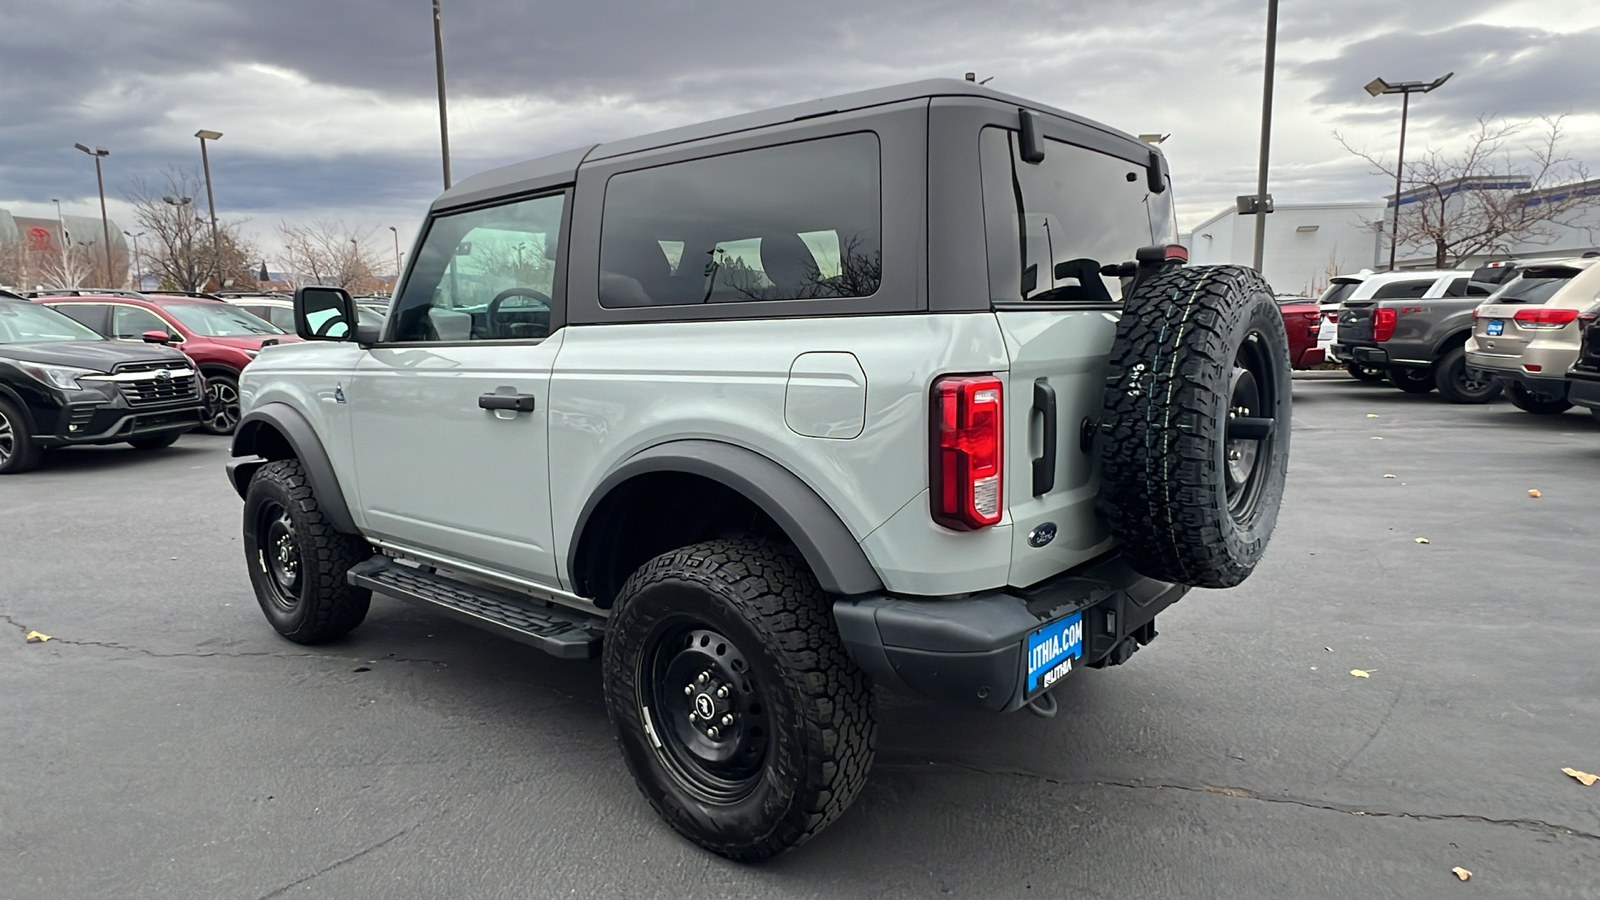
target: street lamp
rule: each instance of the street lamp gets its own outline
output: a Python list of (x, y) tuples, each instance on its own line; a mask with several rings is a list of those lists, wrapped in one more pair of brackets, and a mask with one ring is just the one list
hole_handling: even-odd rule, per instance
[(398, 232), (396, 226), (388, 226), (389, 230), (393, 233), (396, 268), (396, 285), (400, 276), (401, 268), (401, 257), (398, 240)]
[(220, 289), (222, 280), (220, 268), (221, 264), (220, 246), (212, 185), (207, 149), (207, 141), (219, 140), (223, 135), (219, 132), (201, 129), (194, 134), (200, 141), (204, 174), (207, 192), (213, 249), (213, 270)]
[(1451, 72), (1430, 82), (1417, 81), (1389, 83), (1380, 77), (1365, 85), (1365, 89), (1373, 98), (1386, 94), (1401, 94), (1403, 98), (1398, 160), (1397, 165), (1389, 272), (1395, 269), (1402, 184), (1405, 141), (1408, 117), (1409, 97), (1412, 93), (1428, 93), (1440, 87), (1453, 76)]
[(133, 233), (123, 230), (123, 234), (132, 240), (134, 253), (134, 272), (130, 274), (130, 281), (133, 285), (132, 290), (143, 291), (142, 262), (142, 257), (139, 247), (138, 239), (143, 236), (146, 232)]
[(449, 145), (444, 62), (442, 46), (442, 32), (440, 0), (433, 0), (433, 24), (439, 115), (444, 187), (447, 191), (452, 184)]
[(51, 202), (56, 205), (58, 221), (58, 229), (63, 247), (70, 245), (70, 238), (65, 229), (63, 216), (59, 199), (53, 197)]
[(1269, 0), (1268, 7), (1264, 81), (1258, 171), (1258, 181), (1255, 208), (1256, 219), (1253, 252), (1253, 266), (1260, 273), (1264, 263), (1264, 237), (1266, 225), (1266, 216), (1269, 210), (1267, 190), (1272, 107), (1275, 69), (1275, 51), (1278, 13), (1278, 0)]
[(81, 143), (75, 143), (74, 147), (92, 157), (95, 163), (100, 204), (102, 213), (103, 234), (105, 239), (105, 251), (107, 268), (105, 274), (105, 287), (111, 287), (112, 270), (111, 249), (108, 220), (106, 210), (101, 162), (102, 158), (108, 156), (110, 151), (103, 147), (97, 147), (92, 150), (88, 147)]

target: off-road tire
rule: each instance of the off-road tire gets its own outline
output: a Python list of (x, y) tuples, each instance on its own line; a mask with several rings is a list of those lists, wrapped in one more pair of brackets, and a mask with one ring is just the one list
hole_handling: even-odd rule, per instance
[(1398, 389), (1409, 394), (1424, 395), (1433, 391), (1438, 384), (1433, 367), (1417, 367), (1397, 366), (1389, 369), (1387, 373), (1389, 381)]
[(33, 435), (26, 418), (9, 400), (0, 398), (0, 455), (0, 474), (15, 474), (35, 469), (40, 461), (42, 450)]
[[(373, 556), (371, 546), (359, 536), (340, 533), (327, 522), (299, 460), (271, 461), (256, 471), (247, 490), (244, 511), (243, 543), (251, 582), (260, 605), (270, 624), (284, 637), (301, 644), (317, 644), (339, 639), (362, 623), (370, 605), (370, 591), (349, 585), (345, 577), (350, 567)], [(292, 533), (289, 542), (296, 553), (297, 580), (287, 589), (275, 577), (272, 557), (278, 547), (266, 518), (279, 522), (279, 512)]]
[[(1110, 358), (1100, 430), (1101, 487), (1096, 507), (1135, 570), (1155, 579), (1208, 588), (1229, 588), (1247, 579), (1262, 556), (1276, 522), (1287, 470), (1291, 419), (1291, 374), (1287, 337), (1270, 287), (1254, 270), (1238, 266), (1182, 267), (1150, 278), (1126, 297)], [(1250, 417), (1273, 419), (1270, 435), (1260, 440), (1229, 439), (1242, 362), (1259, 394)], [(1252, 449), (1245, 487), (1235, 492), (1234, 452)]]
[(1564, 397), (1553, 397), (1531, 391), (1519, 383), (1513, 382), (1506, 389), (1506, 395), (1517, 408), (1536, 415), (1555, 415), (1563, 413), (1572, 408), (1573, 404)]
[(147, 450), (161, 449), (174, 445), (182, 433), (174, 432), (158, 436), (134, 439), (127, 442), (136, 449)]
[[(669, 551), (644, 564), (622, 585), (608, 622), (603, 657), (605, 701), (625, 760), (643, 794), (663, 819), (685, 837), (713, 853), (739, 861), (761, 861), (803, 843), (844, 813), (864, 786), (873, 759), (876, 731), (868, 680), (849, 657), (833, 623), (830, 601), (807, 568), (771, 545), (751, 540), (716, 540)], [(704, 630), (689, 635), (689, 651), (695, 650), (695, 635), (710, 632), (727, 636), (729, 653), (740, 654), (737, 670), (749, 674), (736, 698), (762, 698), (761, 754), (751, 756), (746, 795), (708, 798), (686, 780), (671, 751), (683, 742), (667, 732), (673, 722), (663, 691), (679, 692), (675, 684), (653, 677), (664, 654), (688, 652), (666, 638), (697, 626)]]
[(1475, 381), (1468, 375), (1464, 346), (1457, 346), (1443, 355), (1435, 365), (1436, 386), (1441, 396), (1449, 402), (1459, 404), (1483, 404), (1492, 401), (1502, 393), (1503, 386), (1495, 381)]
[(1386, 373), (1383, 369), (1349, 361), (1345, 366), (1347, 373), (1357, 380), (1364, 383), (1379, 383), (1385, 380)]

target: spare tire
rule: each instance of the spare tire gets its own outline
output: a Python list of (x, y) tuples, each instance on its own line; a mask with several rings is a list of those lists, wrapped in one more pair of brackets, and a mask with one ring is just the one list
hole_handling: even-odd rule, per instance
[(1109, 362), (1100, 432), (1101, 483), (1097, 507), (1133, 568), (1149, 577), (1198, 587), (1225, 588), (1244, 582), (1259, 562), (1274, 528), (1284, 488), (1289, 452), (1291, 400), (1289, 349), (1282, 318), (1270, 288), (1256, 271), (1240, 266), (1174, 268), (1142, 282), (1125, 300)]

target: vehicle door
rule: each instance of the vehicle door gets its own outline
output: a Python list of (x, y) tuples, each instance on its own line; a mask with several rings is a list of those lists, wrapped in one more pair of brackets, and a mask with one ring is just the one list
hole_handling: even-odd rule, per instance
[(382, 340), (363, 356), (345, 393), (350, 408), (357, 488), (368, 534), (384, 544), (436, 559), (558, 587), (551, 538), (547, 428), (550, 372), (561, 340), (557, 318), (564, 286), (561, 257), (567, 193), (557, 193), (434, 215)]
[(1024, 160), (1014, 112), (1007, 126), (991, 125), (980, 130), (979, 147), (991, 298), (1010, 358), (1006, 400), (1006, 499), (1013, 523), (1010, 584), (1030, 585), (1105, 551), (1109, 537), (1093, 508), (1098, 490), (1093, 459), (1082, 447), (1083, 424), (1098, 417), (1103, 401), (1106, 360), (1114, 338), (1124, 287), (1121, 279), (1101, 275), (1102, 266), (1132, 261), (1139, 247), (1177, 242), (1170, 191), (1150, 190), (1149, 149), (1112, 140), (1081, 125), (1041, 115), (1043, 160)]

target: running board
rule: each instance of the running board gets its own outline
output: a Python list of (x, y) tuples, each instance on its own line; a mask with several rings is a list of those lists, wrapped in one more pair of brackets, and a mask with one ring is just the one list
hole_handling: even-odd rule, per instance
[(559, 658), (574, 659), (597, 657), (604, 632), (604, 619), (511, 592), (455, 580), (396, 562), (380, 554), (351, 568), (347, 576), (349, 584), (437, 610), (460, 621), (535, 647)]

